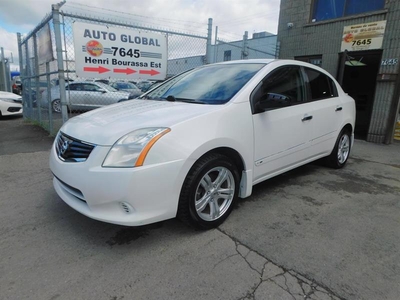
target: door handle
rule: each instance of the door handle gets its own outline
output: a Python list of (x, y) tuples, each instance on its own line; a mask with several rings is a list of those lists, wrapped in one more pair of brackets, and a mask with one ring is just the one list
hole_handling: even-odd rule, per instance
[(335, 111), (341, 111), (342, 109), (342, 107), (337, 107)]
[(307, 116), (303, 117), (302, 121), (304, 122), (305, 121), (310, 120), (314, 117), (312, 116)]

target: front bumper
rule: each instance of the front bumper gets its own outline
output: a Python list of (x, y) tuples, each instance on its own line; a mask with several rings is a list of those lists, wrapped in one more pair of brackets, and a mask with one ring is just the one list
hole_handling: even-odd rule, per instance
[(180, 175), (184, 161), (181, 160), (135, 168), (101, 168), (102, 163), (110, 148), (96, 145), (86, 162), (64, 162), (59, 159), (53, 145), (50, 157), (50, 168), (54, 175), (53, 184), (56, 191), (63, 201), (79, 212), (91, 218), (105, 222), (129, 226), (139, 226), (176, 217), (179, 196), (184, 177)]

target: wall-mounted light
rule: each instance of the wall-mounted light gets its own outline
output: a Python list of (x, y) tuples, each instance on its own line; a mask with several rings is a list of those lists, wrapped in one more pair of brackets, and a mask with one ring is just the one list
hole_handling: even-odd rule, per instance
[(361, 62), (363, 58), (362, 56), (360, 60), (355, 60), (354, 57), (349, 56), (346, 52), (346, 60), (345, 65), (350, 66), (366, 66), (366, 64), (362, 62)]
[(292, 23), (287, 23), (287, 28), (289, 29), (293, 28), (294, 24)]

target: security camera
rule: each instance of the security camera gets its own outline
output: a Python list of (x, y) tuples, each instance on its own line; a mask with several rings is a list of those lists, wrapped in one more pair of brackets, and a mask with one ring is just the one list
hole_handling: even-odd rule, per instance
[(293, 28), (294, 24), (292, 23), (287, 23), (287, 28), (289, 29)]

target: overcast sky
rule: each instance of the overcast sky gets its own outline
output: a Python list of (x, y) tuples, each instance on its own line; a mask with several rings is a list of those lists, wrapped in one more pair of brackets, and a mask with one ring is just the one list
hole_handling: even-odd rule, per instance
[[(215, 26), (218, 26), (218, 38), (228, 41), (241, 40), (245, 31), (249, 31), (249, 38), (255, 32), (267, 31), (276, 34), (278, 23), (280, 0), (152, 0), (76, 0), (72, 1), (68, 0), (61, 10), (92, 16), (97, 15), (111, 19), (133, 22), (142, 26), (160, 28), (166, 30), (184, 32), (206, 36), (208, 18), (213, 18), (213, 39), (215, 35)], [(51, 5), (58, 1), (46, 0), (0, 0), (0, 47), (3, 47), (7, 58), (13, 56), (15, 65), (12, 65), (12, 70), (16, 70), (18, 63), (18, 52), (16, 32), (24, 34), (28, 33), (35, 28), (46, 15), (51, 12)]]

